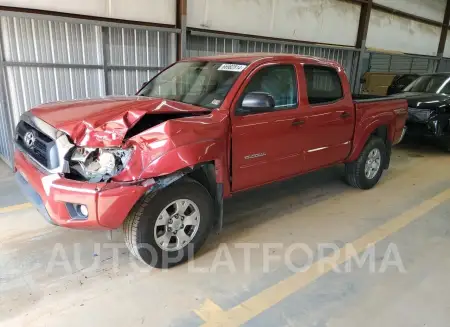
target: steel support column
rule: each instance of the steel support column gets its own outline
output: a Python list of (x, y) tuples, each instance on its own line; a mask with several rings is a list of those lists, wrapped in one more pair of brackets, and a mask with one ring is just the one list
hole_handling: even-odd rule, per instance
[(102, 29), (102, 44), (103, 60), (103, 64), (102, 68), (103, 68), (104, 79), (105, 95), (111, 95), (111, 87), (109, 81), (109, 77), (108, 79), (109, 73), (108, 65), (109, 59), (109, 27), (103, 26)]
[(186, 26), (187, 22), (187, 0), (177, 0), (176, 24), (176, 28), (180, 30), (180, 32), (177, 36), (177, 49), (178, 47), (177, 55), (177, 59), (181, 59), (187, 56), (187, 30)]
[(366, 41), (368, 30), (371, 12), (373, 3), (373, 0), (368, 0), (367, 3), (362, 3), (358, 28), (356, 44), (356, 48), (360, 50), (359, 51), (357, 62), (355, 79), (354, 86), (354, 92), (358, 93), (360, 89), (361, 83), (360, 79), (362, 74), (362, 64), (365, 53), (366, 47)]
[(444, 15), (443, 24), (441, 30), (440, 39), (437, 52), (438, 61), (438, 65), (436, 65), (436, 70), (438, 70), (440, 65), (441, 65), (443, 59), (443, 55), (445, 48), (448, 31), (449, 27), (450, 11), (450, 0), (447, 0), (447, 2)]

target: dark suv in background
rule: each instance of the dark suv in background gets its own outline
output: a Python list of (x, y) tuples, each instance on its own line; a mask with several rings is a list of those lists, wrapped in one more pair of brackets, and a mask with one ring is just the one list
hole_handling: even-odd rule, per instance
[(401, 75), (396, 75), (387, 90), (387, 95), (391, 95), (401, 93), (404, 89), (406, 87), (419, 77), (421, 75), (415, 74), (399, 74)]
[(405, 98), (408, 102), (407, 134), (408, 138), (419, 139), (432, 138), (436, 140), (438, 144), (450, 151), (450, 73), (436, 73), (434, 74), (425, 74), (420, 76), (405, 88), (400, 95), (394, 96)]

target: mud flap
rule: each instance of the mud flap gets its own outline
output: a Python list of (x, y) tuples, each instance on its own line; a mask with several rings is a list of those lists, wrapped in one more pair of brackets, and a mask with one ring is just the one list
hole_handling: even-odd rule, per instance
[[(177, 181), (186, 175), (189, 172), (179, 171), (172, 174), (167, 175), (162, 177), (152, 178), (148, 180), (147, 179), (148, 183), (154, 183), (149, 188), (146, 193), (147, 194), (158, 191), (168, 186)], [(146, 181), (142, 184), (145, 185)]]
[(223, 185), (222, 183), (218, 183), (217, 185), (215, 201), (215, 205), (216, 223), (214, 227), (215, 233), (219, 234), (223, 227)]

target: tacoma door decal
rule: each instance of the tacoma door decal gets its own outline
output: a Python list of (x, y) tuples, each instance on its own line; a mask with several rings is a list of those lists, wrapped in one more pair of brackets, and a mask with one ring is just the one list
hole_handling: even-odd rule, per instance
[(266, 156), (266, 153), (255, 153), (257, 154), (252, 154), (244, 157), (245, 160), (248, 160), (262, 157)]

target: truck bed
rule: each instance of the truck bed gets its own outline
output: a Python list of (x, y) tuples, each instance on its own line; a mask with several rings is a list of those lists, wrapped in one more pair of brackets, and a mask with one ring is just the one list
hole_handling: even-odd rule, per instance
[(365, 94), (352, 94), (353, 101), (358, 103), (371, 102), (375, 102), (389, 100), (393, 100), (397, 98), (389, 96), (384, 96)]
[[(404, 98), (393, 96), (356, 95), (353, 101), (357, 118), (354, 139), (357, 140), (366, 140), (367, 138), (365, 134), (372, 124), (372, 123), (377, 122), (381, 119), (385, 120), (384, 124), (387, 128), (392, 144), (396, 144), (401, 138), (407, 114), (408, 103)], [(357, 144), (358, 150), (358, 154), (364, 146), (364, 144)]]

